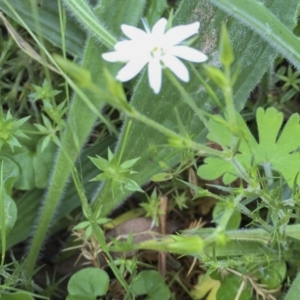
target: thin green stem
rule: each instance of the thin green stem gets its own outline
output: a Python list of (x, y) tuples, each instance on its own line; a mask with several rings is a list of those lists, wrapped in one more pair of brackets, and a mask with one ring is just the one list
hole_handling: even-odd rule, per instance
[(205, 115), (209, 116), (209, 114), (205, 112), (198, 107), (190, 96), (178, 80), (169, 69), (166, 69), (164, 70), (169, 79), (176, 88), (180, 93), (182, 96), (184, 101), (192, 108), (199, 118), (204, 125), (208, 128), (208, 123), (204, 116)]
[[(109, 249), (106, 242), (104, 233), (97, 223), (97, 220), (90, 207), (86, 196), (84, 190), (84, 188), (79, 178), (78, 173), (75, 167), (73, 167), (72, 170), (72, 175), (75, 185), (82, 204), (82, 206), (87, 215), (88, 220), (89, 220), (92, 227), (93, 232), (95, 235), (100, 245), (108, 260), (108, 262), (114, 274), (120, 283), (122, 284), (126, 291), (130, 291), (130, 288), (120, 272), (116, 266), (113, 262), (113, 259), (109, 252)], [(72, 160), (70, 160), (70, 164), (73, 164)]]
[(125, 111), (129, 116), (157, 130), (165, 135), (169, 138), (172, 138), (177, 140), (183, 145), (188, 148), (198, 151), (200, 151), (202, 155), (203, 154), (218, 156), (219, 158), (223, 154), (219, 151), (214, 149), (195, 142), (190, 139), (181, 136), (176, 133), (153, 120), (140, 113), (136, 110), (134, 109), (133, 108), (131, 112), (127, 112)]
[(221, 108), (222, 106), (220, 101), (216, 94), (213, 90), (210, 85), (206, 83), (206, 82), (199, 73), (196, 68), (194, 64), (190, 64), (191, 67), (196, 76), (204, 87), (207, 92), (216, 104), (217, 106)]

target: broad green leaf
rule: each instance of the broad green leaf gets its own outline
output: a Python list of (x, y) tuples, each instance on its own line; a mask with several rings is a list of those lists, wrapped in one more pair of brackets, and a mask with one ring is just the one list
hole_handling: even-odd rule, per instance
[(109, 29), (100, 22), (97, 17), (93, 12), (90, 4), (83, 0), (64, 0), (64, 2), (69, 8), (76, 17), (82, 24), (83, 26), (87, 28), (88, 32), (92, 34), (96, 37), (108, 47), (112, 48), (117, 41), (113, 35), (109, 33)]
[[(300, 70), (300, 41), (286, 25), (281, 22), (277, 15), (273, 14), (265, 7), (263, 3), (259, 1), (245, 0), (242, 1), (238, 0), (209, 0), (213, 3), (225, 11), (230, 15), (232, 15), (246, 25), (250, 27), (261, 36), (261, 38), (267, 41), (267, 43), (273, 47), (294, 65)], [(296, 26), (295, 15), (291, 19)], [(293, 8), (288, 5), (287, 6), (288, 11)], [(276, 13), (280, 12), (278, 9)]]
[[(14, 200), (8, 195), (4, 192), (3, 194), (4, 198), (3, 200), (5, 219), (5, 225), (6, 233), (10, 232), (11, 230), (14, 226), (17, 219), (17, 208)], [(2, 229), (0, 224), (0, 230)]]
[[(240, 22), (233, 19), (214, 7), (207, 0), (183, 0), (174, 17), (173, 25), (182, 24), (183, 20), (187, 24), (198, 20), (201, 24), (199, 38), (194, 47), (201, 50), (209, 56), (208, 64), (219, 68), (218, 49), (221, 23), (226, 22), (229, 34), (232, 42), (235, 59), (233, 66), (233, 71), (241, 67), (240, 72), (234, 87), (234, 97), (237, 110), (242, 109), (248, 96), (276, 56), (276, 52), (257, 35), (248, 28), (241, 26)], [(157, 96), (153, 94), (149, 87), (146, 71), (133, 90), (131, 103), (137, 110), (159, 123), (166, 126), (172, 130), (180, 131), (174, 107), (180, 114), (181, 119), (188, 133), (194, 137), (196, 141), (205, 142), (205, 131), (203, 125), (181, 98), (176, 89), (164, 78), (161, 93)], [(134, 168), (138, 173), (133, 179), (141, 186), (150, 180), (153, 175), (165, 172), (161, 165), (172, 166), (180, 161), (180, 157), (177, 151), (167, 146), (165, 136), (139, 122), (133, 121), (124, 152), (123, 160), (141, 157)], [(297, 9), (298, 1), (290, 0), (283, 2), (279, 0), (270, 0), (265, 2), (266, 7), (276, 14), (290, 29), (295, 25), (293, 21)], [(192, 96), (199, 107), (212, 113), (214, 106), (201, 84), (197, 80), (195, 76), (191, 76), (191, 82), (183, 85)], [(107, 202), (107, 195), (111, 195), (110, 185), (105, 183), (93, 200), (104, 208), (102, 212), (105, 216), (118, 206), (129, 194), (116, 193), (114, 197), (108, 196), (112, 201)], [(123, 131), (116, 152), (120, 154), (120, 150), (125, 142)], [(203, 74), (203, 69), (201, 65), (197, 66), (198, 70)]]
[(79, 296), (83, 297), (84, 299), (88, 299), (89, 296), (91, 299), (95, 299), (96, 297), (104, 295), (107, 293), (109, 285), (109, 276), (104, 270), (96, 268), (85, 268), (75, 273), (70, 279), (68, 283), (68, 291), (70, 295)]
[[(225, 275), (222, 279), (222, 275), (219, 273), (214, 276), (211, 275), (213, 278), (221, 281), (221, 285), (217, 292), (215, 300), (223, 300), (234, 299), (239, 292), (240, 287), (243, 281), (239, 276), (232, 274)], [(239, 295), (239, 299), (242, 300), (251, 300), (252, 298), (252, 290), (250, 286), (250, 284), (246, 284), (245, 289), (244, 287), (242, 291)]]
[[(82, 300), (83, 297), (80, 295), (81, 296), (72, 295), (68, 295), (66, 299), (67, 300)], [(86, 296), (85, 295), (84, 300), (95, 300), (95, 297), (90, 296)]]
[(54, 160), (55, 154), (56, 156), (57, 146), (53, 143), (51, 141), (43, 151), (42, 146), (42, 142), (40, 141), (37, 146), (34, 154), (32, 160), (33, 170), (34, 168), (35, 187), (40, 188), (45, 188), (47, 185), (49, 181), (49, 175), (51, 172), (53, 168)]
[[(28, 192), (22, 197), (17, 202), (18, 218), (11, 232), (7, 237), (6, 245), (8, 249), (26, 239), (32, 234), (32, 230), (37, 214), (40, 209), (44, 199), (45, 190), (35, 189)], [(97, 185), (95, 182), (88, 181), (95, 176), (99, 172), (88, 158), (88, 156), (100, 155), (104, 157), (106, 155), (108, 146), (114, 148), (115, 138), (108, 137), (99, 144), (94, 146), (89, 149), (84, 151), (79, 159), (77, 167), (79, 167), (82, 173), (83, 182), (88, 199), (93, 195)], [(50, 233), (54, 233), (63, 228), (70, 225), (68, 220), (67, 223), (64, 217), (76, 208), (80, 206), (80, 201), (75, 187), (73, 183), (71, 183), (66, 190), (61, 201), (64, 203), (57, 212), (55, 226), (50, 228)]]
[(164, 300), (168, 300), (170, 297), (170, 291), (168, 287), (165, 283), (164, 280), (160, 274), (156, 271), (150, 270), (152, 271), (143, 271), (138, 274), (133, 280), (131, 284), (132, 289), (136, 296), (144, 295), (148, 295), (147, 299), (152, 300), (159, 299)]
[(8, 155), (6, 156), (4, 152), (0, 157), (0, 166), (3, 162), (3, 181), (5, 190), (8, 195), (11, 195), (12, 189), (15, 182), (20, 176), (21, 171), (17, 163)]
[[(65, 39), (66, 47), (66, 51), (76, 56), (81, 56), (82, 52), (82, 47), (86, 39), (86, 35), (80, 26), (74, 20), (67, 16), (67, 21), (65, 31), (60, 28), (58, 4), (58, 0), (47, 1), (33, 0), (35, 1), (12, 0), (0, 0), (0, 9), (19, 23), (21, 22), (19, 21), (15, 14), (7, 4), (8, 3), (23, 20), (31, 30), (36, 31), (38, 23), (40, 26), (41, 34), (43, 38), (49, 41), (56, 46), (62, 47), (62, 32)], [(37, 9), (39, 17), (40, 18), (36, 21), (33, 16), (33, 9), (31, 3), (38, 3)]]
[(260, 265), (257, 269), (253, 275), (257, 278), (258, 278), (261, 284), (265, 285), (267, 289), (271, 290), (280, 287), (287, 274), (287, 267), (286, 262), (281, 260), (282, 261), (276, 261), (271, 263), (267, 263), (264, 265)]
[[(239, 124), (241, 131), (241, 138), (239, 152), (236, 157), (247, 170), (250, 170), (252, 165), (257, 166), (268, 164), (272, 166), (275, 170), (281, 174), (291, 188), (300, 169), (300, 155), (298, 150), (300, 145), (300, 118), (298, 114), (293, 114), (286, 123), (281, 132), (280, 131), (283, 121), (283, 114), (274, 108), (270, 108), (265, 111), (261, 108), (258, 108), (256, 116), (259, 139), (258, 143), (252, 135), (243, 119), (239, 116)], [(197, 172), (200, 177), (209, 180), (215, 179), (223, 175), (223, 180), (225, 184), (229, 184), (237, 178), (238, 174), (232, 164), (228, 161), (211, 157), (204, 160), (205, 164), (199, 167)], [(229, 147), (231, 135), (229, 129), (216, 121), (210, 120), (209, 125), (209, 130), (208, 139), (215, 142), (223, 147)]]
[(35, 188), (45, 188), (49, 180), (49, 174), (53, 168), (53, 162), (55, 155), (56, 149), (57, 147), (51, 142), (46, 149), (42, 152), (41, 148), (42, 144), (39, 142), (36, 147), (33, 151), (24, 146), (15, 150), (13, 154), (11, 154), (8, 152), (4, 152), (8, 158), (8, 155), (15, 165), (16, 170), (21, 173), (14, 180), (14, 187), (18, 189), (25, 190), (29, 190)]
[(298, 300), (299, 296), (300, 277), (300, 272), (299, 272), (296, 277), (291, 286), (284, 300)]

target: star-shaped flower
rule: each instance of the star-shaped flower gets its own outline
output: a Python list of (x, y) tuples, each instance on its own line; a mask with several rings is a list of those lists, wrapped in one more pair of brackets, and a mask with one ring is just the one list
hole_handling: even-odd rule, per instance
[(180, 79), (185, 82), (189, 82), (189, 74), (187, 68), (178, 58), (180, 58), (194, 62), (203, 62), (207, 60), (207, 56), (201, 52), (197, 50), (181, 44), (185, 40), (193, 35), (197, 34), (200, 26), (199, 21), (188, 25), (182, 25), (174, 27), (166, 31), (167, 21), (165, 18), (161, 18), (153, 27), (151, 32), (149, 28), (144, 31), (138, 28), (128, 25), (122, 24), (121, 28), (123, 32), (130, 40), (118, 41), (114, 47), (115, 51), (102, 54), (103, 59), (112, 62), (124, 62), (127, 64), (117, 73), (117, 80), (124, 82), (129, 80), (136, 76), (143, 68), (148, 63), (148, 73), (149, 83), (154, 92), (158, 94), (161, 88), (162, 76), (162, 68), (168, 68)]

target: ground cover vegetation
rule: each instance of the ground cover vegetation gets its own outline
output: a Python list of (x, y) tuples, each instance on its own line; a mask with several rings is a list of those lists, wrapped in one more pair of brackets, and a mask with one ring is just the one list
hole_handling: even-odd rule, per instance
[(298, 14), (299, 0), (177, 0), (104, 0), (96, 1), (74, 0), (0, 0), (0, 227), (1, 231), (0, 296), (6, 300), (55, 299), (79, 300), (112, 299), (188, 299), (229, 300), (276, 299), (297, 300), (300, 283), (299, 267), (300, 213), (300, 119), (299, 115), (300, 53)]

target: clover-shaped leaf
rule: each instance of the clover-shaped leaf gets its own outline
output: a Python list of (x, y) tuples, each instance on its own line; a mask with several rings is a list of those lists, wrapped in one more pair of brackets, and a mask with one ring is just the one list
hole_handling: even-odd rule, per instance
[(98, 299), (98, 297), (106, 294), (108, 290), (109, 284), (109, 276), (103, 269), (93, 268), (89, 267), (91, 268), (86, 268), (79, 271), (74, 274), (70, 279), (68, 283), (68, 290), (69, 294), (67, 300), (83, 299), (90, 300), (94, 300)]
[[(238, 161), (244, 166), (246, 170), (250, 170), (252, 166), (257, 166), (265, 164), (269, 164), (273, 169), (280, 173), (288, 184), (292, 186), (297, 175), (300, 170), (300, 154), (298, 150), (300, 145), (300, 118), (298, 114), (293, 114), (282, 129), (284, 115), (273, 107), (266, 110), (259, 108), (256, 113), (256, 117), (259, 140), (258, 143), (251, 133), (246, 124), (239, 114), (237, 120), (240, 130), (240, 142), (238, 150), (235, 156)], [(227, 161), (220, 158), (209, 157), (204, 160), (205, 164), (198, 168), (198, 174), (202, 179), (212, 180), (223, 176), (223, 183), (228, 184), (240, 176), (229, 160)], [(231, 134), (230, 129), (217, 119), (210, 121), (208, 139), (216, 143), (222, 147), (224, 151), (230, 148)]]
[(150, 300), (161, 299), (166, 300), (170, 298), (170, 291), (168, 287), (165, 283), (163, 278), (162, 277), (157, 271), (153, 270), (147, 270), (139, 273), (134, 280), (133, 280), (131, 285), (132, 289), (136, 296), (145, 295), (149, 296), (146, 298)]

